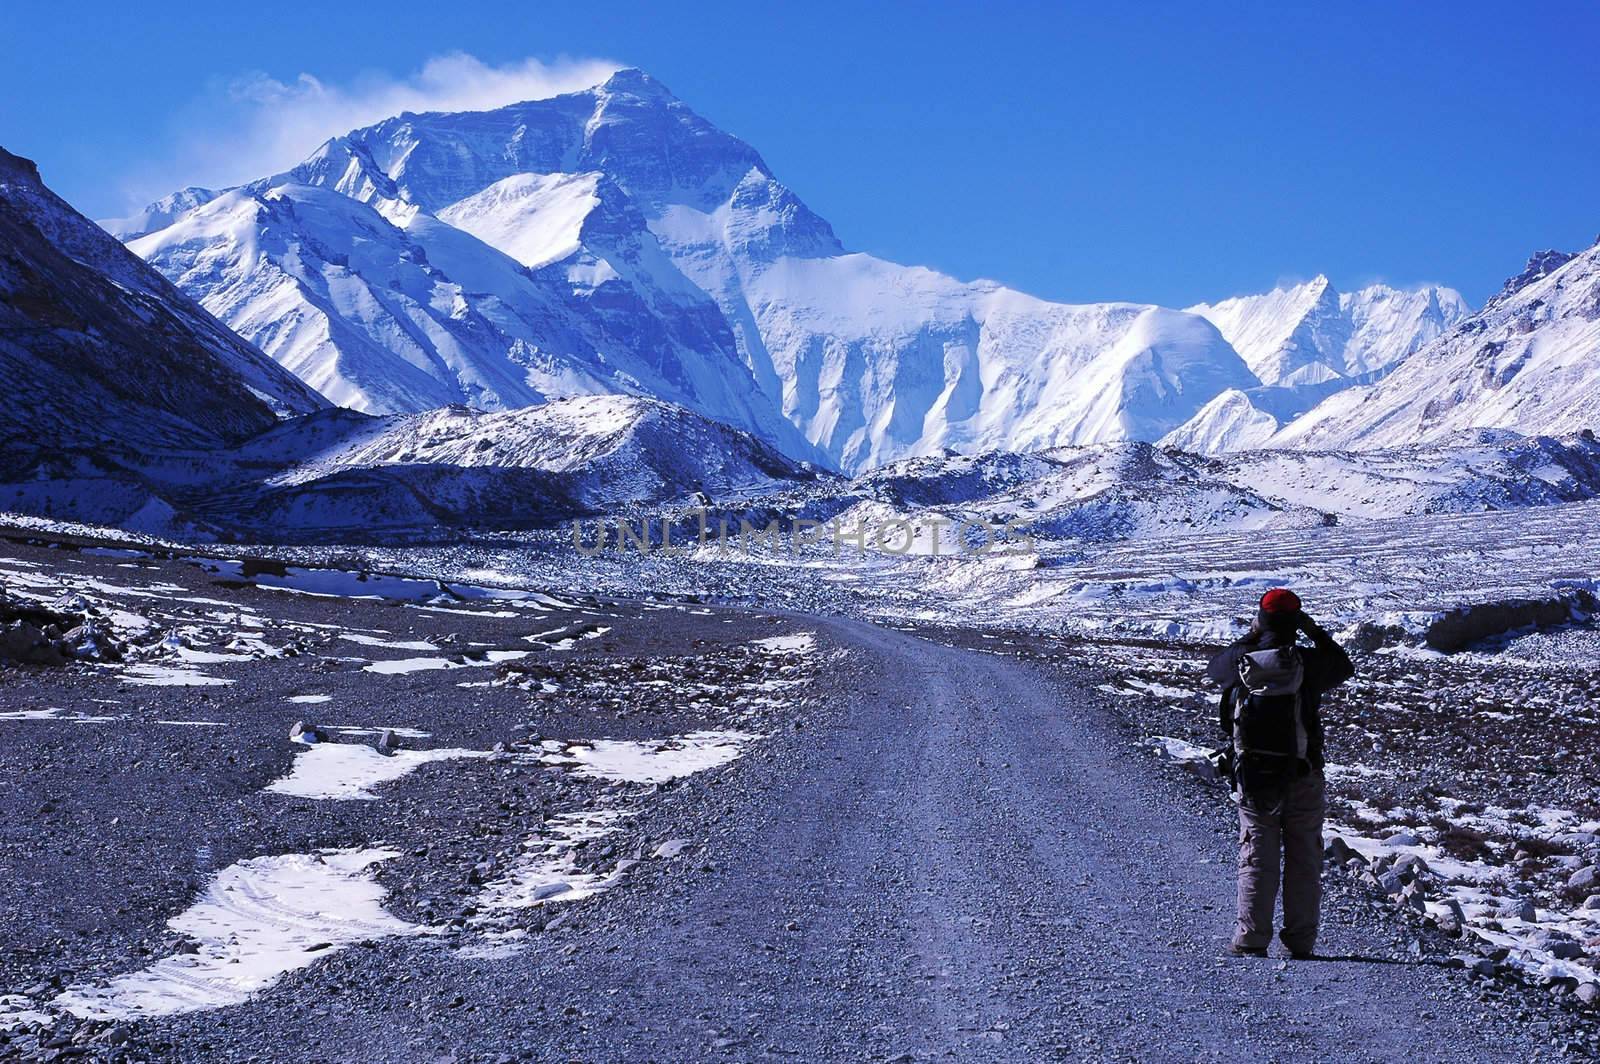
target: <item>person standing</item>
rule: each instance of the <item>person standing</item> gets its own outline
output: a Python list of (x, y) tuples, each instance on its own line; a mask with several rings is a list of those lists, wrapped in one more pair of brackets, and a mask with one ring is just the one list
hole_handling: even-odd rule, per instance
[[(1231, 745), (1234, 787), (1240, 822), (1237, 925), (1230, 949), (1238, 956), (1265, 956), (1270, 943), (1281, 868), (1283, 921), (1280, 938), (1295, 959), (1313, 957), (1320, 917), (1323, 818), (1325, 809), (1324, 742), (1321, 702), (1323, 695), (1354, 676), (1354, 666), (1345, 650), (1304, 611), (1295, 592), (1277, 587), (1263, 595), (1249, 633), (1217, 655), (1208, 666), (1207, 675), (1222, 686), (1220, 724)], [(1308, 647), (1297, 641), (1301, 632), (1311, 641)]]

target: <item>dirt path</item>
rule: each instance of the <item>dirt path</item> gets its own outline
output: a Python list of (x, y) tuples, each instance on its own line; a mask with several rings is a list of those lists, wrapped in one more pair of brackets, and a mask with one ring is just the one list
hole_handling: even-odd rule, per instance
[[(1227, 841), (1185, 780), (1163, 774), (1130, 746), (1101, 709), (1015, 658), (948, 647), (864, 624), (815, 621), (825, 635), (854, 646), (853, 688), (834, 725), (791, 741), (797, 756), (753, 761), (739, 770), (757, 775), (726, 802), (710, 801), (693, 872), (627, 887), (573, 907), (575, 925), (515, 958), (478, 966), (410, 944), (345, 961), (359, 1008), (319, 1011), (284, 986), (221, 1016), (194, 1016), (165, 1025), (178, 1044), (277, 1059), (637, 1060), (757, 1059), (1522, 1060), (1538, 1056), (1539, 1044), (1473, 999), (1463, 975), (1424, 965), (1383, 962), (1388, 932), (1335, 914), (1326, 928), (1325, 953), (1373, 959), (1302, 963), (1225, 957), (1233, 901)], [(396, 968), (451, 1006), (401, 1007), (393, 998)]]

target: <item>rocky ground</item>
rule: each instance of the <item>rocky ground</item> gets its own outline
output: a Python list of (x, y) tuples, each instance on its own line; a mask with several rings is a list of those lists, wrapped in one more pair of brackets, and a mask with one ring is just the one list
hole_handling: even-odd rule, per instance
[[(1595, 1024), (1571, 987), (1508, 962), (1497, 979), (1445, 966), (1484, 953), (1472, 928), (1494, 918), (1467, 907), (1461, 938), (1440, 931), (1436, 909), (1407, 916), (1378, 881), (1397, 862), (1331, 867), (1326, 950), (1345, 961), (1302, 967), (1221, 957), (1231, 924), (1230, 809), (1215, 791), (1154, 761), (1141, 743), (1154, 735), (1210, 741), (1207, 696), (1193, 693), (1197, 652), (951, 629), (904, 633), (823, 618), (668, 603), (507, 594), (469, 585), (371, 579), (11, 541), (0, 554), (0, 579), (13, 597), (72, 609), (107, 632), (124, 661), (0, 669), (0, 907), (11, 915), (0, 950), (0, 1056), (134, 1060), (812, 1059), (827, 1054), (879, 1059), (1273, 1059), (1292, 1053), (1359, 1059), (1526, 1059), (1596, 1051)], [(1467, 757), (1483, 736), (1439, 694), (1482, 681), (1465, 659), (1413, 659), (1364, 657), (1363, 683), (1333, 706), (1336, 814), (1352, 836), (1417, 832), (1407, 856), (1435, 844), (1428, 811), (1562, 809), (1580, 818), (1592, 720), (1582, 675), (1558, 690), (1533, 674), (1475, 717), (1543, 699), (1511, 749), (1558, 730), (1567, 765), (1527, 787)], [(1538, 911), (1572, 903), (1572, 860), (1590, 852), (1540, 825), (1485, 847), (1514, 865)], [(1449, 883), (1403, 867), (1436, 906)]]
[[(0, 561), (0, 579), (19, 602), (39, 599), (75, 609), (115, 637), (124, 661), (0, 667), (0, 854), (9, 873), (0, 880), (0, 905), (9, 915), (0, 962), (0, 1055), (91, 1046), (97, 1055), (128, 1036), (123, 1022), (149, 1012), (184, 1012), (237, 996), (231, 972), (190, 974), (199, 986), (103, 986), (107, 978), (213, 950), (204, 929), (175, 930), (167, 924), (216, 883), (263, 856), (383, 850), (367, 870), (396, 926), (378, 928), (408, 939), (418, 929), (455, 952), (511, 953), (556, 919), (541, 902), (655, 874), (653, 863), (688, 857), (689, 846), (657, 835), (650, 801), (691, 772), (802, 719), (822, 652), (788, 620), (694, 607), (531, 598), (470, 601), (439, 593), (419, 601), (299, 594), (242, 583), (237, 571), (93, 546), (60, 549), (9, 542)], [(313, 955), (344, 943), (304, 913), (264, 913), (241, 904), (221, 939), (273, 927)], [(261, 962), (283, 943), (244, 941), (243, 966)], [(603, 835), (567, 829), (595, 815), (616, 820)], [(393, 770), (403, 783), (360, 784)], [(296, 728), (323, 743), (291, 742)]]

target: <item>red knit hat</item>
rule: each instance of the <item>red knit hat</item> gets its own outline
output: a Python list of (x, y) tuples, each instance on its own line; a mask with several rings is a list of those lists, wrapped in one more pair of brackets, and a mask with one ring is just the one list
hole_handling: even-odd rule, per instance
[(1300, 611), (1302, 607), (1301, 600), (1293, 591), (1282, 588), (1274, 588), (1265, 593), (1260, 600), (1260, 610), (1269, 613), (1294, 613)]

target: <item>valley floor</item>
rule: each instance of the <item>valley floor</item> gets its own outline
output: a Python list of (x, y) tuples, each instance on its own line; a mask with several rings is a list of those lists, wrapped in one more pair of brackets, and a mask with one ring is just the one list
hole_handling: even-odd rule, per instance
[[(1188, 704), (1148, 688), (1186, 684), (1183, 653), (951, 628), (907, 631), (820, 615), (502, 592), (418, 581), (324, 582), (317, 596), (258, 585), (315, 583), (292, 572), (247, 582), (240, 567), (10, 542), (0, 556), (7, 588), (91, 598), (129, 640), (130, 663), (0, 671), (0, 908), (9, 914), (0, 960), (0, 1055), (179, 1060), (858, 1059), (1335, 1059), (1524, 1060), (1597, 1050), (1594, 1022), (1550, 995), (1445, 966), (1462, 945), (1398, 917), (1345, 874), (1331, 874), (1322, 962), (1226, 957), (1232, 918), (1231, 810), (1222, 794), (1162, 765), (1143, 744), (1155, 733), (1203, 738), (1204, 696)], [(290, 743), (297, 720), (326, 741)], [(385, 729), (401, 749), (373, 749)]]

